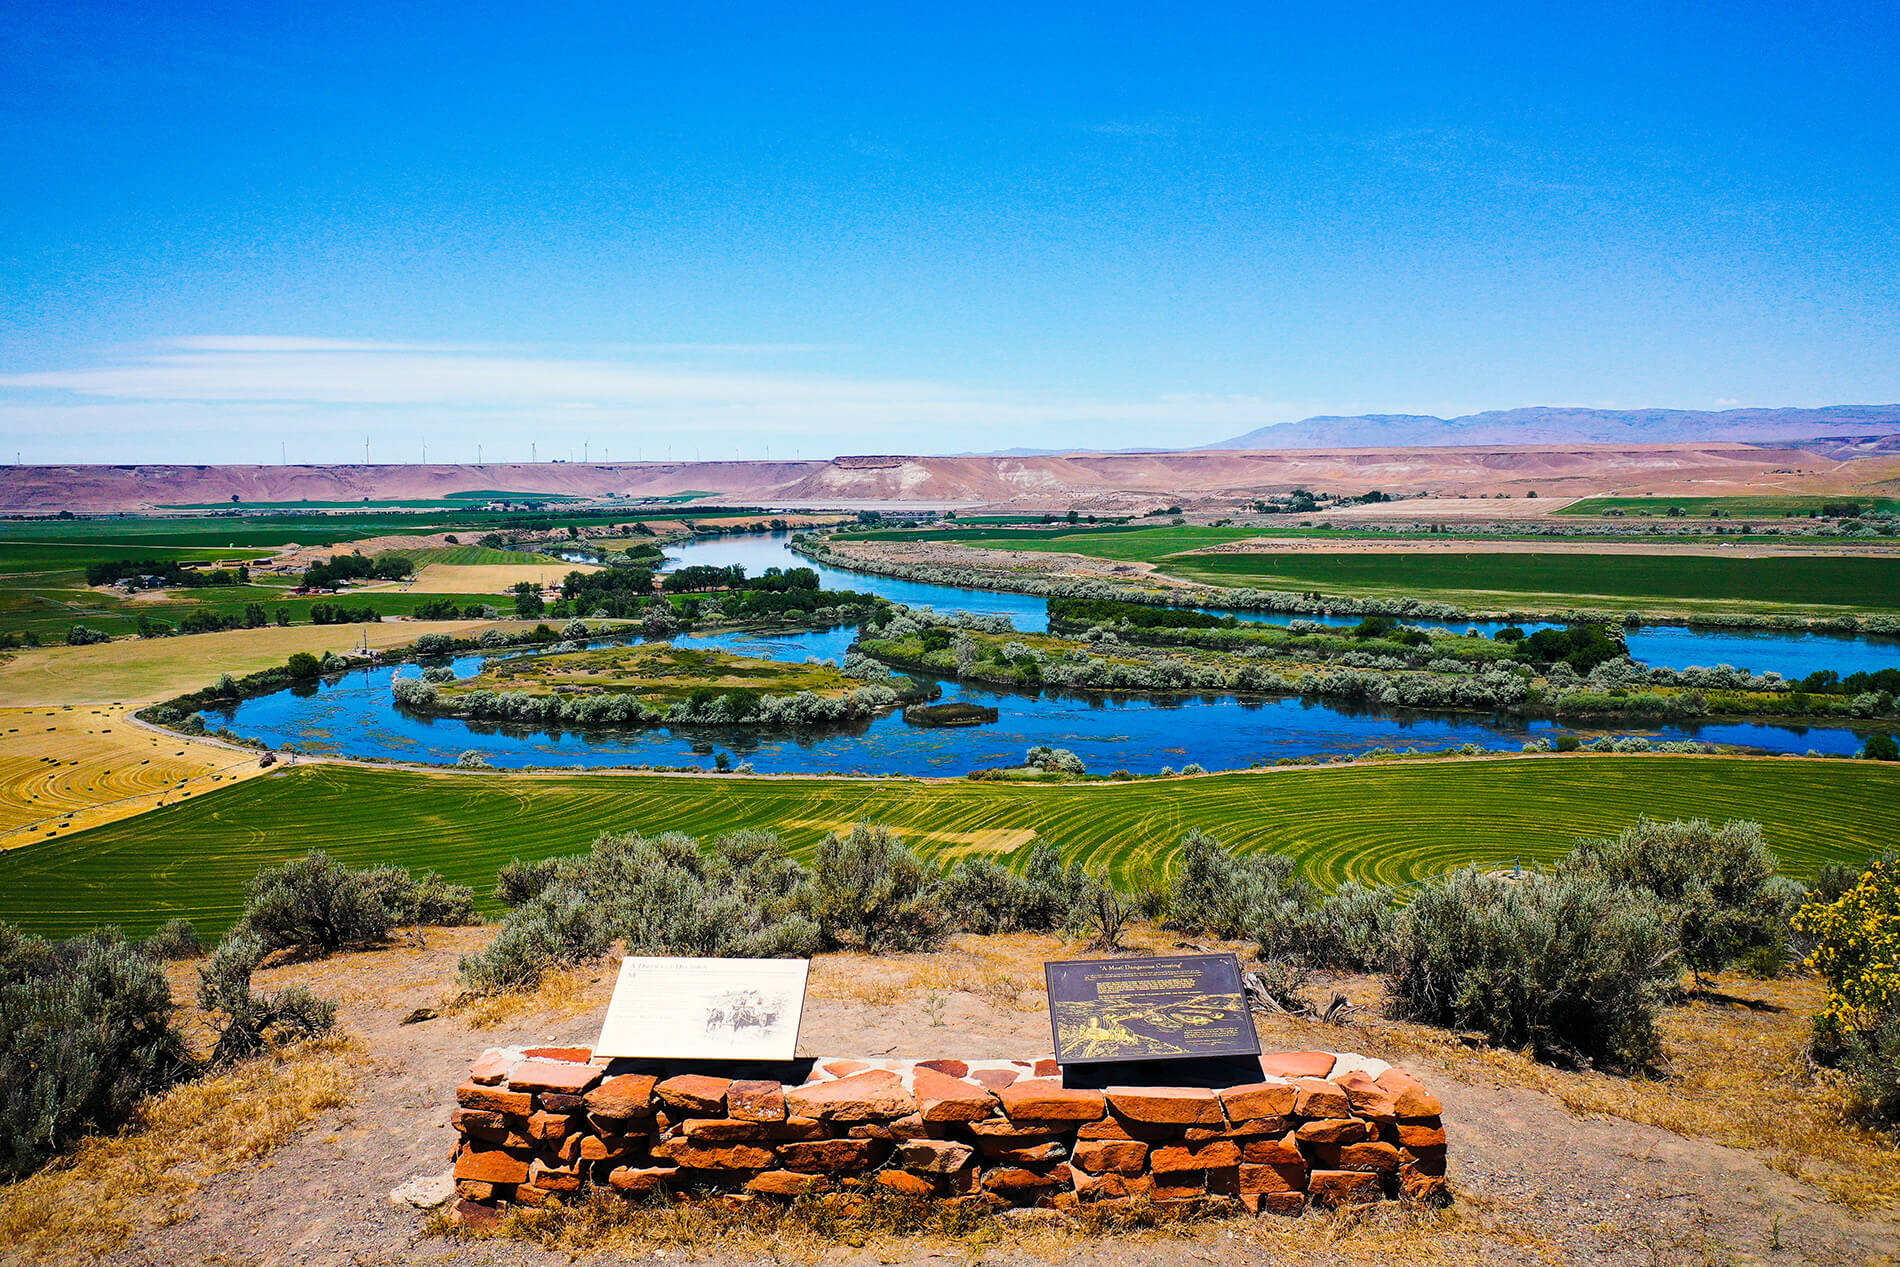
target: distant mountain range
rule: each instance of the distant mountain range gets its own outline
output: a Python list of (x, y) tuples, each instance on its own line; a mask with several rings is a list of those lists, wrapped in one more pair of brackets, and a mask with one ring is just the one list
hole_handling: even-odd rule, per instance
[(1742, 408), (1720, 411), (1654, 409), (1620, 410), (1554, 407), (1530, 407), (1481, 413), (1449, 419), (1415, 415), (1326, 416), (1269, 426), (1198, 448), (1208, 450), (1262, 450), (1417, 447), (1421, 446), (1673, 443), (1687, 441), (1781, 441), (1900, 432), (1900, 404), (1797, 409)]

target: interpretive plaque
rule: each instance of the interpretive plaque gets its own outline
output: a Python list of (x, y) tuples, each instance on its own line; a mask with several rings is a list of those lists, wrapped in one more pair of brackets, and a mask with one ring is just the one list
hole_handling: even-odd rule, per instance
[(1260, 1047), (1244, 997), (1238, 958), (1231, 954), (1047, 962), (1045, 970), (1057, 1061), (1061, 1064), (1256, 1055)]
[(795, 1055), (810, 962), (805, 959), (627, 957), (623, 962), (595, 1052), (596, 1056), (692, 1060), (791, 1060)]

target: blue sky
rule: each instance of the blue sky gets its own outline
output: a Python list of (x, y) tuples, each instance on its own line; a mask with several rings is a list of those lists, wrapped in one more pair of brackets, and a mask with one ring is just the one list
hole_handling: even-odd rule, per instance
[(12, 2), (0, 42), (0, 437), (32, 461), (301, 460), (393, 459), (525, 458), (528, 452), (634, 458), (1198, 443), (1315, 413), (1469, 412), (1534, 403), (1701, 408), (1900, 401), (1900, 16), (1879, 4), (1387, 6), (768, 7), (117, 3)]

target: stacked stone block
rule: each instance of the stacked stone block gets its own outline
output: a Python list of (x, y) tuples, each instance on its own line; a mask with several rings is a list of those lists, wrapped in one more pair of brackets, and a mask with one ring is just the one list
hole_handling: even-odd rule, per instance
[(535, 1048), (486, 1051), (457, 1091), (457, 1216), (478, 1221), (506, 1205), (556, 1207), (593, 1187), (628, 1193), (711, 1191), (758, 1199), (885, 1188), (900, 1194), (1001, 1208), (1233, 1199), (1250, 1211), (1295, 1214), (1307, 1207), (1445, 1196), (1446, 1139), (1437, 1098), (1411, 1075), (1371, 1058), (1316, 1051), (1262, 1055), (1259, 1080), (1225, 1087), (1078, 1086), (1052, 1061), (800, 1061), (800, 1082), (593, 1060), (587, 1048)]

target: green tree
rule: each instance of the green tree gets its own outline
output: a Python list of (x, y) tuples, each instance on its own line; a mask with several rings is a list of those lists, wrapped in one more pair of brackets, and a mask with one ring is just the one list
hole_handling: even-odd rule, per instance
[(545, 605), (538, 586), (528, 580), (516, 584), (513, 588), (515, 614), (517, 618), (526, 619), (538, 617), (544, 613)]

